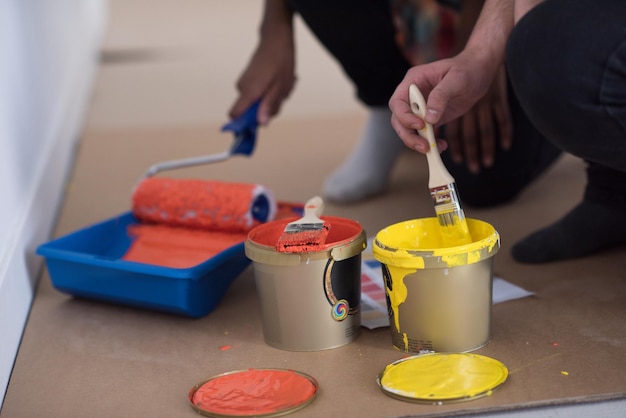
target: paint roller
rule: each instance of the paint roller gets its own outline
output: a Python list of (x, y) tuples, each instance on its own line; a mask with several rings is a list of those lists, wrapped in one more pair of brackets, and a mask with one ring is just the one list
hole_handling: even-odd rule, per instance
[(132, 212), (137, 219), (143, 222), (213, 230), (227, 232), (246, 232), (260, 223), (272, 220), (276, 214), (277, 204), (272, 192), (262, 185), (194, 179), (176, 179), (152, 176), (163, 171), (217, 162), (226, 160), (235, 155), (251, 156), (256, 140), (258, 101), (241, 116), (224, 125), (221, 131), (233, 131), (235, 138), (230, 149), (222, 153), (163, 162), (151, 166), (144, 174), (132, 194)]
[(261, 185), (192, 179), (147, 178), (139, 184), (132, 196), (132, 212), (136, 218), (145, 223), (154, 223), (227, 232), (246, 232), (261, 223), (274, 219), (276, 212), (276, 202), (271, 191)]

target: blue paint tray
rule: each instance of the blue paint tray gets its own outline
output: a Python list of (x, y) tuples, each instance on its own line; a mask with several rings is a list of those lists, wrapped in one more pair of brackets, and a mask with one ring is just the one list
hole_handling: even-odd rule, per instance
[[(53, 285), (59, 291), (73, 296), (201, 318), (214, 310), (233, 282), (251, 262), (245, 255), (243, 242), (230, 247), (207, 260), (190, 268), (172, 268), (134, 262), (121, 259), (133, 241), (126, 228), (139, 222), (130, 211), (40, 245), (36, 253), (43, 256)], [(302, 205), (288, 205), (293, 214), (302, 214)]]
[(132, 242), (127, 231), (129, 225), (139, 223), (132, 213), (128, 212), (41, 245), (37, 248), (37, 254), (44, 256), (53, 286), (59, 291), (75, 296), (197, 317), (210, 313), (218, 304), (234, 280), (251, 262), (245, 256), (243, 242), (230, 247), (202, 263), (186, 269), (164, 267), (128, 261), (121, 259)]

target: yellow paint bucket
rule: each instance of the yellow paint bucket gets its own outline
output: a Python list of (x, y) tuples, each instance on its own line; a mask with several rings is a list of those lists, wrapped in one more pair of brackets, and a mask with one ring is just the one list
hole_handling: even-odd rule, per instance
[(393, 346), (400, 350), (409, 353), (428, 351), (447, 352), (465, 352), (477, 349), (487, 344), (491, 337), (492, 290), (493, 276), (493, 257), (500, 248), (499, 235), (492, 225), (479, 220), (467, 219), (468, 225), (472, 238), (472, 243), (453, 247), (444, 247), (441, 242), (437, 218), (426, 218), (401, 222), (387, 227), (377, 233), (373, 245), (374, 257), (382, 263), (390, 321), (390, 327)]

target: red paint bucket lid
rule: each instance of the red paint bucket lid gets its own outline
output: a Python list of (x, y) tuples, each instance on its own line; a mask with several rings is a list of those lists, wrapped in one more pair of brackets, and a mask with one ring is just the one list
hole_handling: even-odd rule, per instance
[(281, 416), (302, 409), (313, 401), (318, 391), (318, 384), (315, 378), (304, 373), (286, 369), (256, 369), (234, 371), (217, 375), (195, 385), (189, 392), (189, 400), (193, 409), (200, 414), (211, 417), (270, 417)]

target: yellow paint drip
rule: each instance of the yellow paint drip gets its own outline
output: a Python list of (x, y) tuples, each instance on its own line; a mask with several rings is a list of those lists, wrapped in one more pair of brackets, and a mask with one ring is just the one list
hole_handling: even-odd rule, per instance
[(489, 357), (473, 354), (443, 354), (436, 353), (407, 358), (391, 364), (386, 367), (380, 379), (380, 384), (383, 390), (390, 395), (417, 400), (438, 402), (443, 401), (470, 399), (491, 394), (493, 390), (505, 382), (508, 375), (508, 369), (502, 363)]
[[(406, 300), (408, 293), (406, 286), (403, 279), (405, 275), (400, 271), (405, 269), (399, 269), (393, 266), (388, 266), (389, 271), (392, 279), (392, 284), (393, 290), (387, 288), (387, 293), (394, 315), (396, 329), (400, 332), (399, 317), (398, 307)], [(408, 341), (404, 342), (408, 345)]]

